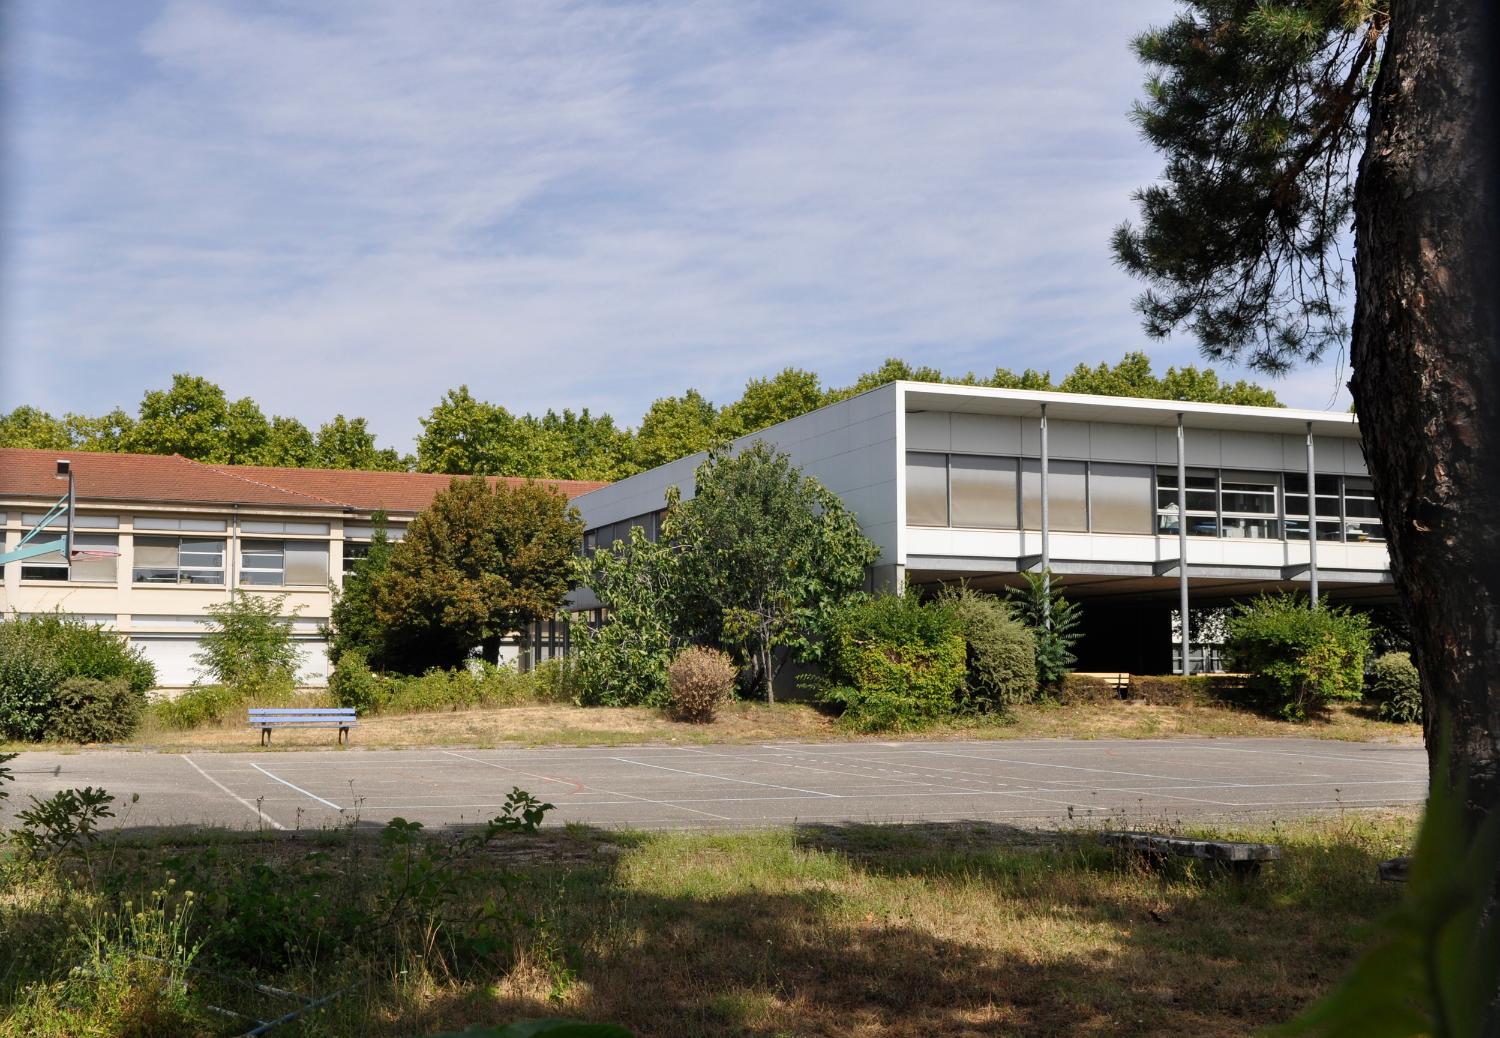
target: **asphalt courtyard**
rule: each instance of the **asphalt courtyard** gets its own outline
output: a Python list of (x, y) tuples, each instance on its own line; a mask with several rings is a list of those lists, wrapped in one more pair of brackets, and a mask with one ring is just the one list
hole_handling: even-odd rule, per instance
[(898, 742), (703, 747), (642, 746), (625, 748), (346, 750), (175, 754), (124, 751), (26, 752), (10, 763), (16, 782), (0, 813), (11, 816), (28, 801), (66, 787), (101, 786), (117, 797), (115, 824), (137, 829), (176, 826), (289, 829), (381, 824), (398, 815), (434, 827), (477, 823), (498, 813), (516, 785), (557, 806), (547, 822), (646, 828), (732, 828), (811, 823), (985, 820), (1044, 826), (1094, 820), (1129, 825), (1181, 819), (1287, 818), (1321, 812), (1418, 804), (1425, 798), (1426, 756), (1421, 745), (1334, 743), (1311, 740), (1177, 739), (1160, 741)]

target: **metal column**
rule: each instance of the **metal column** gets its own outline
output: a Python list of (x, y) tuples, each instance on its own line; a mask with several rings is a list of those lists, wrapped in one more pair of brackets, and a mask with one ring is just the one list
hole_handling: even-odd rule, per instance
[(1049, 531), (1050, 524), (1048, 479), (1049, 453), (1047, 406), (1044, 402), (1041, 406), (1040, 427), (1040, 494), (1041, 516), (1041, 563), (1047, 596), (1044, 602), (1044, 619), (1050, 630), (1050, 554)]
[(1312, 422), (1308, 422), (1306, 440), (1307, 468), (1307, 508), (1308, 520), (1310, 600), (1311, 608), (1317, 609), (1319, 601), (1319, 581), (1317, 555), (1317, 517), (1314, 437)]
[(1177, 467), (1178, 499), (1179, 581), (1180, 644), (1183, 676), (1191, 675), (1190, 653), (1190, 630), (1189, 589), (1187, 559), (1187, 528), (1185, 438), (1183, 416), (1180, 412), (1177, 417)]

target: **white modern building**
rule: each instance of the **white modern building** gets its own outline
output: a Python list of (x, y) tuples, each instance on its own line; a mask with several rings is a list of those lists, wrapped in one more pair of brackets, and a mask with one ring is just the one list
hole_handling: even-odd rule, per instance
[[(764, 439), (842, 498), (883, 553), (871, 573), (872, 586), (894, 589), (964, 580), (988, 590), (1019, 583), (1021, 571), (1048, 567), (1085, 606), (1086, 636), (1079, 648), (1081, 669), (1165, 672), (1174, 669), (1173, 616), (1186, 597), (1190, 609), (1218, 606), (1264, 591), (1313, 588), (1335, 601), (1386, 604), (1395, 601), (1384, 540), (1353, 414), (895, 382), (771, 427), (739, 442)], [(668, 486), (691, 498), (700, 453), (587, 493), (576, 500), (587, 525), (586, 545), (608, 545), (637, 525), (654, 535)]]
[[(327, 644), (322, 632), (342, 578), (368, 550), (376, 511), (388, 513), (387, 535), (399, 541), (407, 525), (454, 477), (434, 474), (279, 468), (203, 463), (176, 456), (0, 449), (0, 553), (15, 548), (66, 490), (57, 477), (59, 460), (68, 460), (76, 482), (73, 561), (55, 552), (7, 564), (0, 580), (0, 610), (28, 615), (60, 610), (121, 631), (155, 663), (162, 687), (186, 687), (198, 677), (192, 657), (206, 626), (206, 606), (227, 601), (234, 590), (284, 595), (302, 656), (301, 680), (322, 685), (328, 673)], [(601, 486), (598, 482), (546, 481), (570, 497)], [(64, 521), (60, 516), (47, 529), (61, 531)]]

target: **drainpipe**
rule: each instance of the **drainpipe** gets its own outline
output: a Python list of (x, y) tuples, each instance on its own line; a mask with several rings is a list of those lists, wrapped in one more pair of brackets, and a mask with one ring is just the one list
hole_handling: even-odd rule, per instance
[(1319, 604), (1319, 579), (1317, 555), (1317, 514), (1315, 476), (1315, 455), (1313, 429), (1313, 425), (1310, 420), (1307, 424), (1306, 444), (1307, 464), (1307, 503), (1308, 519), (1310, 600), (1312, 609), (1317, 609)]
[(1179, 571), (1180, 646), (1183, 676), (1191, 675), (1190, 650), (1189, 588), (1187, 558), (1187, 529), (1185, 439), (1183, 413), (1178, 413), (1177, 418), (1177, 452)]

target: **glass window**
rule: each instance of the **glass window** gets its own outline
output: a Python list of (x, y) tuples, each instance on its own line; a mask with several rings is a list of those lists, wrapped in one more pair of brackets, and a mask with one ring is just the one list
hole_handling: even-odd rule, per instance
[(134, 528), (142, 530), (159, 530), (221, 532), (227, 530), (227, 521), (223, 519), (163, 517), (144, 515), (137, 515), (134, 520)]
[(344, 540), (343, 545), (342, 571), (346, 576), (352, 573), (358, 562), (368, 556), (371, 546), (370, 542)]
[(160, 583), (223, 584), (225, 542), (221, 539), (137, 536), (134, 540), (134, 556), (133, 581), (139, 583)]
[(1015, 529), (1017, 525), (1017, 461), (1013, 458), (961, 455), (954, 454), (950, 459), (952, 525), (956, 527), (988, 529)]
[[(1086, 469), (1084, 462), (1051, 460), (1048, 469), (1049, 526), (1052, 531), (1071, 532), (1088, 532)], [(1023, 459), (1021, 463), (1022, 478), (1023, 528), (1040, 530), (1041, 526), (1040, 483), (1041, 468), (1039, 459)]]
[(279, 586), (285, 583), (284, 578), (285, 559), (282, 541), (244, 540), (241, 549), (241, 562), (240, 583), (247, 585)]
[(1091, 463), (1089, 471), (1089, 493), (1091, 512), (1091, 528), (1094, 532), (1128, 534), (1150, 534), (1152, 530), (1152, 470), (1150, 466), (1104, 463)]
[[(117, 516), (94, 515), (75, 513), (73, 525), (75, 529), (117, 529), (120, 524)], [(23, 525), (30, 528), (39, 525), (47, 513), (23, 513), (22, 518)], [(67, 523), (65, 515), (54, 516), (47, 525), (49, 529), (66, 529)], [(2, 522), (4, 516), (0, 516)]]
[(322, 586), (327, 584), (329, 579), (329, 556), (327, 543), (320, 541), (289, 541), (284, 544), (285, 560), (285, 584), (293, 586)]
[(326, 535), (329, 531), (329, 524), (324, 522), (273, 521), (256, 520), (241, 520), (240, 529), (245, 532), (291, 534)]
[[(1187, 531), (1190, 536), (1219, 536), (1217, 500), (1218, 474), (1213, 470), (1187, 469), (1186, 476)], [(1177, 473), (1175, 467), (1162, 466), (1157, 468), (1157, 533), (1176, 535), (1179, 531)]]
[(943, 454), (908, 452), (906, 460), (906, 491), (907, 525), (940, 527), (949, 525), (947, 491), (947, 456)]
[(1225, 513), (1260, 515), (1277, 515), (1276, 496), (1278, 477), (1269, 473), (1226, 472), (1221, 473), (1221, 510)]
[(118, 539), (116, 535), (74, 534), (73, 549), (78, 552), (103, 551), (117, 553), (109, 556), (75, 558), (70, 566), (59, 551), (29, 559), (22, 565), (22, 580), (38, 580), (88, 582), (114, 582), (116, 578)]
[(1367, 477), (1345, 476), (1344, 481), (1344, 526), (1346, 538), (1350, 542), (1385, 541), (1383, 526), (1374, 498), (1372, 481)]

